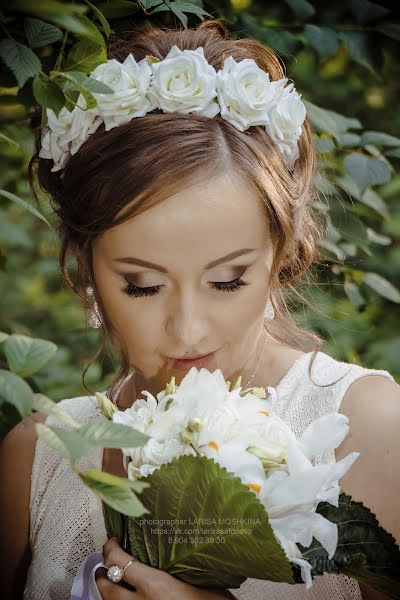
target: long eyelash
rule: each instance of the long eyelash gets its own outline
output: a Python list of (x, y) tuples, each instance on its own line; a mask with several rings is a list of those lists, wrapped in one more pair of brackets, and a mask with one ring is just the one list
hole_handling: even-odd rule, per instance
[[(137, 286), (130, 282), (128, 284), (123, 290), (123, 292), (132, 297), (152, 296), (158, 293), (160, 286), (141, 287)], [(220, 291), (227, 291), (229, 292), (238, 290), (241, 287), (249, 285), (249, 284), (245, 282), (239, 277), (235, 279), (228, 282), (212, 282), (211, 287)]]

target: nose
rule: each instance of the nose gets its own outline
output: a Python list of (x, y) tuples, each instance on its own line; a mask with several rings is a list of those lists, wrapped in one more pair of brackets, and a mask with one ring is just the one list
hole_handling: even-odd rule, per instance
[(179, 352), (188, 352), (200, 349), (209, 348), (206, 341), (213, 330), (207, 313), (206, 301), (201, 299), (194, 291), (186, 290), (177, 294), (168, 307), (168, 314), (166, 324), (166, 331), (171, 340), (175, 340), (176, 346), (175, 350)]

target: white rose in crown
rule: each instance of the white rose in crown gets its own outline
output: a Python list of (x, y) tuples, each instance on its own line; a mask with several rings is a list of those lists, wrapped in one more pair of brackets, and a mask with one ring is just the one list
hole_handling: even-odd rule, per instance
[(163, 112), (169, 113), (174, 112), (195, 113), (212, 118), (219, 113), (219, 106), (216, 100), (216, 70), (205, 60), (203, 48), (198, 48), (194, 50), (180, 50), (177, 46), (173, 46), (164, 60), (151, 63), (151, 69), (153, 75), (149, 92), (149, 96)]
[(271, 82), (268, 73), (259, 68), (254, 59), (244, 59), (237, 63), (231, 55), (224, 61), (223, 69), (217, 72), (217, 83), (218, 99), (221, 109), (221, 116), (242, 132), (251, 126), (268, 124), (269, 120), (269, 113), (278, 101), (287, 78), (277, 82)]
[(294, 88), (294, 84), (292, 83), (284, 88), (278, 102), (271, 108), (269, 123), (266, 128), (269, 134), (275, 142), (285, 158), (289, 168), (292, 168), (299, 155), (297, 142), (302, 132), (302, 125), (306, 116), (306, 109), (300, 95)]
[(151, 68), (146, 58), (137, 62), (130, 53), (122, 64), (113, 58), (105, 63), (100, 65), (91, 73), (91, 77), (107, 85), (114, 90), (114, 94), (93, 94), (97, 101), (97, 109), (104, 122), (106, 131), (129, 121), (133, 118), (143, 116), (148, 112), (152, 111), (155, 107), (147, 96), (151, 79)]
[(41, 158), (53, 159), (54, 164), (51, 170), (53, 172), (59, 171), (63, 168), (68, 157), (75, 154), (91, 134), (98, 128), (102, 121), (99, 115), (97, 108), (86, 110), (86, 102), (83, 96), (80, 95), (73, 110), (69, 112), (64, 106), (57, 117), (53, 110), (48, 108), (46, 110), (48, 122), (42, 133), (41, 148), (39, 155)]

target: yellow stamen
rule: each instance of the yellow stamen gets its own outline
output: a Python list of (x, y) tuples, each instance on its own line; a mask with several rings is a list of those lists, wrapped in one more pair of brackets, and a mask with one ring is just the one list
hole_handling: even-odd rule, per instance
[(216, 442), (212, 441), (211, 441), (207, 443), (209, 444), (208, 445), (212, 448), (217, 451), (219, 451), (219, 446)]
[(261, 487), (261, 485), (256, 483), (247, 483), (248, 487), (249, 487), (254, 491), (257, 493), (260, 491)]
[(267, 411), (258, 411), (259, 414), (262, 414), (268, 416), (269, 414), (269, 412)]

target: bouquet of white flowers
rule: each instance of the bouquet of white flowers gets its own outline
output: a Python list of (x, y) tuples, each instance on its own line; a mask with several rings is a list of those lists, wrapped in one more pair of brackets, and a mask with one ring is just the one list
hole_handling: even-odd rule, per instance
[(56, 449), (55, 434), (67, 450), (72, 463), (88, 448), (97, 445), (122, 448), (127, 478), (120, 478), (98, 471), (78, 472), (84, 482), (103, 499), (105, 520), (109, 537), (116, 535), (125, 550), (146, 564), (162, 569), (187, 582), (204, 587), (237, 588), (247, 577), (312, 586), (313, 576), (326, 572), (345, 573), (383, 591), (393, 598), (399, 598), (400, 554), (393, 537), (381, 528), (373, 514), (363, 505), (340, 493), (339, 480), (349, 469), (360, 454), (354, 452), (334, 464), (313, 464), (312, 459), (340, 445), (349, 431), (348, 418), (338, 413), (328, 414), (312, 422), (299, 439), (271, 409), (271, 401), (263, 388), (241, 389), (239, 378), (232, 387), (219, 369), (213, 372), (193, 367), (177, 387), (174, 379), (155, 397), (147, 391), (141, 391), (147, 399), (137, 399), (130, 408), (120, 411), (103, 393), (96, 393), (100, 408), (109, 421), (74, 428), (70, 431), (39, 425), (39, 433)]

